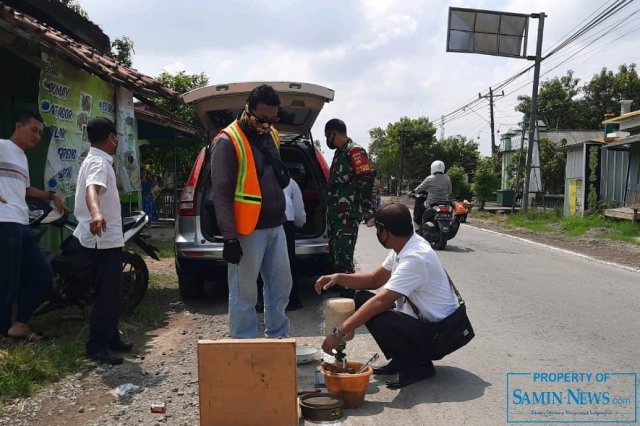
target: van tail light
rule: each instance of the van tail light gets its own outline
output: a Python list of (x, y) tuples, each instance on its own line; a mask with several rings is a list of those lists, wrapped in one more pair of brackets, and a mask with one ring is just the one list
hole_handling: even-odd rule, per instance
[(328, 166), (319, 148), (314, 144), (314, 150), (316, 158), (319, 164), (326, 182), (328, 182), (329, 181), (330, 171)]
[(180, 195), (179, 208), (179, 216), (195, 216), (195, 196), (198, 178), (200, 174), (205, 156), (206, 147), (201, 150), (192, 169), (186, 184)]

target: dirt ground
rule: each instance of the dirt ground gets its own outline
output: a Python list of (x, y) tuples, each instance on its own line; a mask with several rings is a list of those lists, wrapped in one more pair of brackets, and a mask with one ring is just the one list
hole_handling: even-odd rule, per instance
[[(135, 352), (123, 365), (115, 367), (92, 366), (47, 388), (31, 397), (18, 399), (6, 404), (0, 420), (0, 425), (62, 425), (67, 426), (151, 424), (195, 425), (199, 423), (197, 365), (194, 342), (200, 339), (218, 339), (227, 337), (226, 306), (223, 295), (220, 300), (184, 304), (178, 297), (167, 309), (171, 319), (166, 327), (139, 333), (134, 342), (137, 348)], [(504, 229), (499, 222), (474, 218), (472, 213), (467, 225), (507, 234), (576, 252), (598, 259), (619, 264), (636, 269), (640, 269), (640, 246), (597, 238), (603, 230), (595, 230), (587, 237), (566, 237), (558, 233), (542, 233), (519, 229)], [(174, 273), (173, 258), (156, 261), (146, 258), (150, 272)], [(116, 397), (108, 393), (118, 386), (133, 382), (140, 387), (136, 394)], [(151, 231), (155, 240), (172, 241), (173, 227), (153, 227)], [(166, 413), (150, 413), (150, 405), (156, 402), (164, 402), (167, 407)]]

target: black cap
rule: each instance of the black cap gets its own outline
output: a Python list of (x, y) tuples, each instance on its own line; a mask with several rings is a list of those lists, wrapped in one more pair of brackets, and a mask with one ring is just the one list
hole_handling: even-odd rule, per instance
[(116, 128), (114, 123), (107, 118), (101, 117), (90, 119), (87, 125), (87, 135), (91, 143), (99, 143), (103, 141), (111, 134), (117, 134)]
[(414, 231), (411, 213), (406, 205), (399, 203), (390, 202), (382, 205), (380, 209), (375, 213), (373, 218), (366, 224), (370, 227), (376, 225), (385, 229), (394, 235), (404, 237), (411, 236)]

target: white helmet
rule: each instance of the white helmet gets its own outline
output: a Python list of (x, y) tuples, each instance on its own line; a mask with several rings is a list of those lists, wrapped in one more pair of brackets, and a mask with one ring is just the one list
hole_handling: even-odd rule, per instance
[(445, 170), (445, 165), (442, 161), (438, 160), (435, 160), (431, 165), (431, 173), (432, 175), (438, 172), (444, 174)]

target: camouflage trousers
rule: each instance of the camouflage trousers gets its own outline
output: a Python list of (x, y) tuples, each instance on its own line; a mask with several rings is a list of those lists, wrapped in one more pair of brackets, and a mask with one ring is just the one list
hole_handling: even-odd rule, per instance
[(334, 268), (334, 272), (339, 273), (355, 273), (354, 257), (354, 253), (359, 227), (359, 221), (352, 218), (345, 219), (328, 223), (329, 249), (330, 258)]

